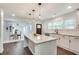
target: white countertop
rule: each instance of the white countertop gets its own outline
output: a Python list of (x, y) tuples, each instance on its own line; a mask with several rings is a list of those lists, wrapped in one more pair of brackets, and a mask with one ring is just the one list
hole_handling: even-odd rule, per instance
[(25, 36), (27, 37), (33, 42), (37, 44), (47, 42), (47, 41), (56, 40), (58, 38), (49, 37), (51, 36), (40, 35), (36, 36), (32, 35), (27, 35), (29, 36)]
[[(79, 37), (79, 35), (78, 34), (74, 34), (68, 33), (70, 34), (66, 33), (59, 33), (56, 35), (64, 35), (68, 36)], [(57, 34), (55, 33), (46, 33), (49, 34)]]

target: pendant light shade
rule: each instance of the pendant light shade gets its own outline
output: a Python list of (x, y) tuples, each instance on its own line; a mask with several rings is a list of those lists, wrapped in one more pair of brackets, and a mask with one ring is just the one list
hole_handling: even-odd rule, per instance
[(39, 11), (38, 9), (39, 13), (38, 17), (40, 20), (41, 17), (40, 12), (41, 8), (39, 7), (43, 4), (42, 3), (38, 3)]
[(38, 3), (38, 5), (43, 5), (40, 3)]

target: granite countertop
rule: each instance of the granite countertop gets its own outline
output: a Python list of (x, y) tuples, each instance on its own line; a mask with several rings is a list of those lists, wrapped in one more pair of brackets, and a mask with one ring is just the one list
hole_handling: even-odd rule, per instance
[(36, 44), (38, 44), (50, 41), (55, 40), (57, 40), (57, 38), (55, 38), (43, 35), (33, 36), (35, 35), (29, 35), (25, 37), (29, 38), (29, 40), (30, 40)]

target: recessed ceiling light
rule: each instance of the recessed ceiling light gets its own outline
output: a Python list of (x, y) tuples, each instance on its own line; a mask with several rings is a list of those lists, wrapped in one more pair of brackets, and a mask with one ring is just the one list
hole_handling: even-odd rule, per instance
[(14, 12), (12, 15), (13, 16), (15, 16)]
[(66, 7), (69, 9), (73, 7), (71, 6)]

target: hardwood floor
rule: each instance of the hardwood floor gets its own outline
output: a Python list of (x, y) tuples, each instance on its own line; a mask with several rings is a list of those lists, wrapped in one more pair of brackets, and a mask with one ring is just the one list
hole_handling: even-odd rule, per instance
[(76, 54), (64, 49), (59, 47), (57, 47), (57, 55), (76, 55)]
[(23, 43), (22, 41), (13, 43), (4, 44), (4, 53), (3, 51), (2, 55), (32, 55), (32, 54), (28, 48), (24, 48)]
[[(4, 44), (4, 52), (0, 55), (32, 55), (32, 54), (28, 48), (24, 48), (23, 46), (23, 42), (21, 41), (22, 42), (10, 43)], [(59, 47), (57, 47), (57, 55), (75, 55), (75, 54), (66, 50)]]

